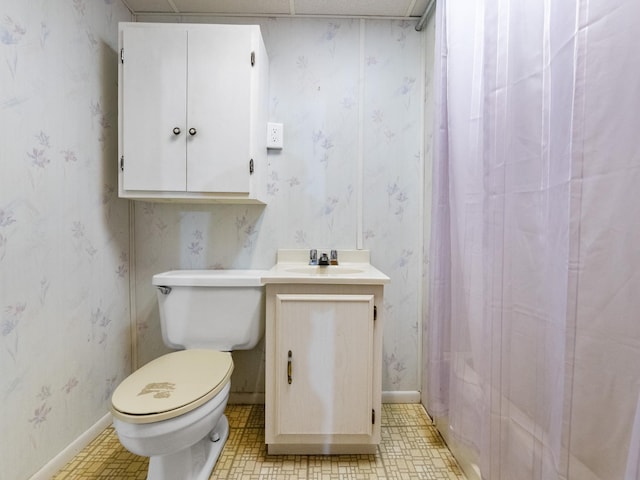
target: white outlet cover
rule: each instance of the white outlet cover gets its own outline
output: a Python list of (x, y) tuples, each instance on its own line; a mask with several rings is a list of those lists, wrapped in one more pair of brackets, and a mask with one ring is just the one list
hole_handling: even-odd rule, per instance
[(275, 123), (269, 122), (267, 125), (267, 148), (272, 149), (283, 149), (283, 123)]

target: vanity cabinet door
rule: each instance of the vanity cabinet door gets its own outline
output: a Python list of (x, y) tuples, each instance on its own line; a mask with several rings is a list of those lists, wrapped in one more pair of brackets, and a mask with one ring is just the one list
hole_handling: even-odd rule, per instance
[(301, 443), (370, 443), (373, 430), (374, 336), (374, 295), (316, 294), (277, 294), (275, 300), (275, 394), (277, 401), (275, 406), (274, 433), (280, 441), (293, 441)]

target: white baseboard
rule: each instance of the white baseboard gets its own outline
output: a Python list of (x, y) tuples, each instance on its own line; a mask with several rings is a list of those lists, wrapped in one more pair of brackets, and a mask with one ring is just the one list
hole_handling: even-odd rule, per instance
[(83, 433), (30, 478), (30, 480), (49, 480), (70, 461), (74, 458), (76, 454), (84, 448), (109, 426), (112, 424), (112, 417), (110, 413), (107, 413), (92, 426), (88, 430)]
[[(107, 413), (86, 431), (77, 438), (63, 450), (32, 476), (29, 480), (49, 480), (72, 459), (79, 452), (92, 441), (109, 426), (113, 423), (111, 413)], [(382, 403), (420, 403), (420, 392), (416, 391), (386, 391), (382, 393)], [(264, 404), (265, 398), (264, 393), (231, 393), (229, 399), (229, 404)]]
[[(421, 399), (420, 391), (386, 391), (382, 393), (382, 403), (407, 403), (411, 404), (420, 403)], [(247, 404), (265, 404), (265, 394), (261, 392), (253, 393), (235, 392), (231, 392), (229, 397), (228, 404), (232, 405)]]
[[(407, 403), (411, 404), (420, 403), (421, 400), (420, 391), (386, 391), (382, 393), (382, 403)], [(228, 404), (232, 405), (249, 404), (265, 404), (265, 394), (261, 392), (255, 393), (231, 392), (229, 397)]]
[(263, 392), (250, 393), (240, 392), (231, 392), (229, 396), (228, 404), (234, 405), (251, 404), (265, 404), (265, 393)]
[(421, 399), (420, 391), (382, 391), (382, 403), (406, 403), (411, 404), (420, 403)]

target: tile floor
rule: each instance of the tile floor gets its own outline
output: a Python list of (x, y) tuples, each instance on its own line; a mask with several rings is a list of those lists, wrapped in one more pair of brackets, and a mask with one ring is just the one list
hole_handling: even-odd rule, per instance
[[(417, 479), (430, 480), (464, 480), (464, 476), (420, 404), (383, 404), (382, 442), (376, 455), (304, 456), (266, 456), (266, 448), (264, 444), (264, 405), (228, 405), (226, 413), (231, 426), (230, 436), (212, 474), (210, 479), (273, 480), (299, 480), (308, 479), (327, 480), (394, 479), (409, 480)], [(112, 428), (108, 428), (60, 471), (53, 480), (86, 480), (95, 479), (146, 480), (147, 459), (130, 453), (121, 446)]]

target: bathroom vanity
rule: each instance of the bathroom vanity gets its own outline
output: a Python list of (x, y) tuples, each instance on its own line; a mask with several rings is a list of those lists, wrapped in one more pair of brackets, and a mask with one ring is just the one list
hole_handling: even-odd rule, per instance
[(123, 198), (198, 202), (266, 203), (266, 137), (268, 86), (268, 60), (259, 25), (239, 25), (170, 24), (126, 22), (119, 24), (119, 139), (118, 170), (119, 196)]
[(320, 266), (307, 266), (308, 251), (282, 250), (278, 252), (278, 263), (263, 278), (266, 288), (266, 359), (265, 438), (269, 454), (341, 454), (374, 453), (380, 441), (383, 287), (390, 279), (369, 264), (369, 251), (340, 251), (340, 265)]

